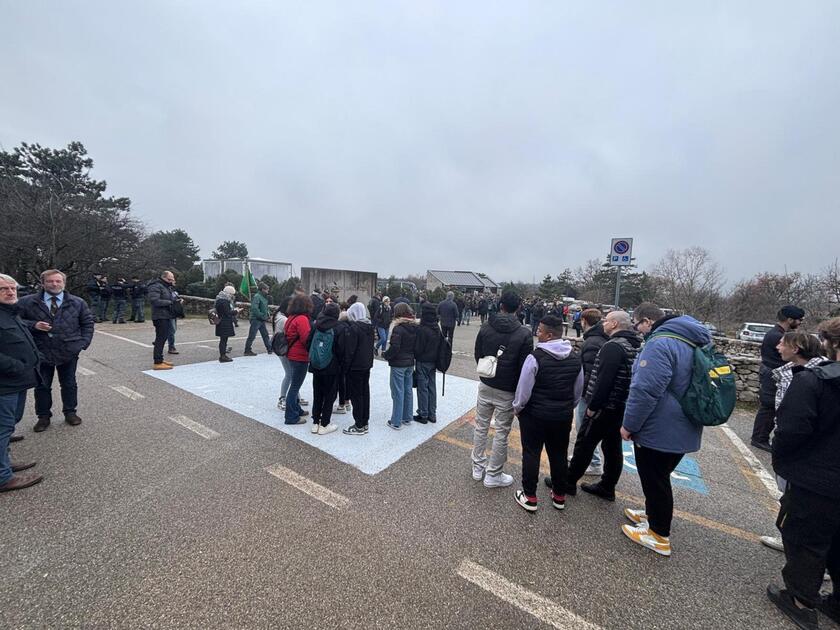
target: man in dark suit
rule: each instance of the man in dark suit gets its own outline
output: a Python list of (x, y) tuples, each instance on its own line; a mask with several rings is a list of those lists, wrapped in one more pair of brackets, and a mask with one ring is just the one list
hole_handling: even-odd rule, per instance
[(35, 389), (35, 398), (37, 421), (34, 428), (36, 432), (44, 431), (50, 425), (52, 402), (52, 384), (57, 371), (61, 389), (62, 409), (66, 422), (73, 427), (83, 422), (76, 412), (78, 403), (76, 372), (79, 353), (90, 345), (94, 330), (94, 317), (84, 300), (65, 291), (65, 274), (55, 269), (48, 269), (41, 274), (42, 290), (36, 294), (24, 297), (18, 303), (20, 317), (31, 332), (36, 344), (44, 359), (40, 366), (41, 382)]

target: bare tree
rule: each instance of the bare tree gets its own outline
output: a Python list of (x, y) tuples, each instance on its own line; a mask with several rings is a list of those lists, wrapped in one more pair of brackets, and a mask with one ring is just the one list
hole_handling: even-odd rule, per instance
[(669, 249), (663, 257), (655, 266), (652, 271), (659, 283), (664, 306), (678, 310), (702, 320), (711, 319), (718, 312), (721, 301), (721, 291), (723, 284), (723, 270), (718, 263), (714, 261), (709, 251), (699, 246), (694, 246), (681, 250)]

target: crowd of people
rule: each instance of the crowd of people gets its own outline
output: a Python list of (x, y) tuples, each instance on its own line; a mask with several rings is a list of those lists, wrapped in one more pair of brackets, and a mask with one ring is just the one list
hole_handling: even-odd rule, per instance
[[(508, 292), (486, 303), (487, 313), (475, 340), (474, 357), (479, 378), (471, 459), (472, 478), (490, 489), (512, 486), (515, 478), (505, 471), (512, 422), (518, 418), (522, 453), (521, 484), (512, 497), (523, 510), (537, 512), (540, 459), (545, 448), (551, 474), (544, 479), (553, 509), (563, 510), (579, 490), (612, 502), (623, 470), (622, 441), (631, 441), (645, 502), (644, 509), (625, 508), (621, 532), (631, 541), (662, 556), (670, 556), (674, 500), (670, 478), (686, 454), (700, 450), (703, 427), (687, 414), (681, 401), (694, 376), (695, 349), (712, 343), (708, 329), (689, 315), (668, 315), (654, 303), (641, 303), (632, 313), (586, 308), (576, 312), (535, 300), (524, 305), (518, 294)], [(342, 432), (359, 437), (368, 433), (370, 420), (370, 374), (377, 354), (389, 363), (392, 406), (386, 426), (397, 432), (413, 423), (437, 423), (436, 372), (448, 370), (455, 327), (469, 321), (473, 305), (482, 316), (480, 304), (459, 305), (452, 292), (438, 305), (423, 300), (416, 314), (406, 300), (377, 295), (366, 305), (353, 296), (341, 303), (334, 294), (316, 292), (308, 297), (300, 287), (271, 313), (265, 284), (251, 302), (245, 356), (254, 356), (253, 342), (259, 333), (266, 350), (279, 356), (284, 372), (277, 405), (289, 425), (310, 425), (313, 434), (325, 435), (337, 430), (332, 414), (352, 412), (354, 422)], [(782, 538), (764, 537), (762, 543), (785, 552), (784, 587), (768, 586), (767, 595), (800, 628), (817, 628), (817, 610), (840, 622), (840, 594), (820, 595), (825, 570), (836, 585), (840, 570), (840, 317), (819, 325), (819, 339), (798, 330), (806, 313), (790, 304), (778, 312), (778, 324), (762, 344), (761, 403), (754, 425), (753, 446), (769, 450), (782, 494), (777, 525)], [(91, 307), (65, 289), (65, 274), (51, 268), (41, 274), (41, 290), (18, 299), (15, 279), (0, 275), (0, 492), (23, 489), (42, 481), (33, 462), (12, 461), (8, 444), (24, 438), (13, 433), (24, 412), (27, 390), (35, 389), (36, 433), (48, 429), (52, 415), (52, 382), (57, 372), (65, 423), (78, 427), (76, 372), (79, 353), (90, 345), (101, 300)], [(155, 332), (154, 369), (172, 369), (162, 353), (175, 319), (183, 315), (182, 300), (174, 290), (174, 275), (167, 271), (146, 286)], [(229, 344), (238, 312), (232, 284), (220, 291), (213, 308), (220, 362), (231, 363)], [(566, 336), (570, 313), (584, 338), (578, 350)], [(311, 373), (313, 401), (300, 398), (301, 385)], [(571, 423), (578, 427), (570, 459)], [(578, 485), (586, 475), (594, 480)]]

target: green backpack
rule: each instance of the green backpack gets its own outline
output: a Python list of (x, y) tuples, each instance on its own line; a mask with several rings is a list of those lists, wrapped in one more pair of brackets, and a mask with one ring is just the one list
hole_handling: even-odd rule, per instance
[(668, 333), (653, 334), (650, 338), (665, 337), (677, 339), (693, 347), (693, 369), (690, 384), (684, 395), (679, 401), (686, 416), (694, 423), (700, 426), (717, 426), (725, 423), (733, 412), (737, 398), (735, 374), (725, 355), (716, 351), (713, 343), (700, 346), (679, 335)]
[(317, 370), (321, 370), (327, 368), (330, 364), (333, 358), (333, 352), (334, 330), (321, 331), (316, 329), (314, 333), (309, 352), (309, 360), (312, 367)]

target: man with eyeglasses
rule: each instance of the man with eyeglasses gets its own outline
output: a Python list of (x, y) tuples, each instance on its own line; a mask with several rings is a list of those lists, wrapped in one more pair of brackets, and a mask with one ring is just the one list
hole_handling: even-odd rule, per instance
[(25, 463), (14, 463), (10, 460), (9, 443), (17, 423), (22, 418), (26, 400), (27, 390), (36, 386), (39, 382), (39, 355), (37, 347), (27, 327), (17, 315), (17, 282), (10, 276), (0, 273), (0, 492), (6, 492), (25, 488), (36, 484), (43, 480), (41, 475), (32, 472), (17, 474), (35, 466), (35, 462)]
[(642, 303), (634, 311), (634, 326), (645, 338), (645, 343), (634, 365), (621, 431), (622, 439), (634, 442), (635, 461), (645, 498), (645, 510), (625, 508), (624, 514), (634, 525), (622, 525), (622, 532), (634, 542), (663, 556), (671, 556), (670, 529), (673, 517), (673, 496), (670, 476), (685, 455), (700, 450), (703, 428), (693, 423), (683, 412), (680, 400), (688, 388), (693, 375), (694, 347), (711, 343), (710, 333), (701, 323), (689, 316), (665, 315), (662, 309), (651, 303)]
[(773, 370), (785, 364), (781, 357), (777, 347), (785, 333), (797, 329), (800, 325), (805, 315), (805, 311), (801, 308), (794, 305), (787, 305), (778, 311), (777, 316), (778, 323), (765, 335), (761, 347), (761, 366), (759, 372), (759, 408), (755, 417), (751, 441), (751, 445), (761, 450), (772, 452), (769, 439), (775, 425), (775, 418), (776, 408), (775, 404), (776, 384), (772, 376)]

